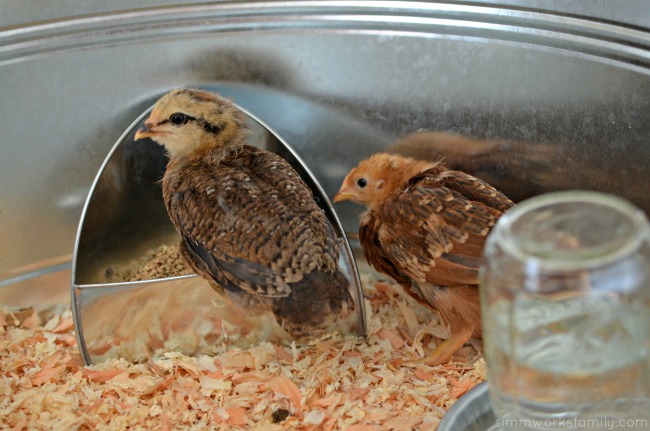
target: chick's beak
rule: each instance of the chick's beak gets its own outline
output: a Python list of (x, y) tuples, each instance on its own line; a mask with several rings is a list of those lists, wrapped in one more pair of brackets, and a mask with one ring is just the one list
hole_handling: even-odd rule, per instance
[(155, 125), (151, 122), (150, 121), (146, 121), (136, 132), (134, 139), (135, 140), (137, 140), (145, 138), (154, 136), (158, 133), (154, 130), (153, 129)]
[(355, 194), (351, 191), (350, 191), (346, 185), (343, 185), (337, 194), (333, 197), (333, 201), (335, 202), (339, 202), (348, 200), (352, 200), (355, 196)]

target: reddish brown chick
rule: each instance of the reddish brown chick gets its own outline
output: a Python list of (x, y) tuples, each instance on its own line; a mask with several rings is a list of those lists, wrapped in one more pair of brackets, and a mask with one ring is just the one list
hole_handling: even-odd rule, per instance
[(438, 313), (449, 330), (450, 338), (441, 344), (424, 362), (433, 365), (445, 363), (474, 335), (481, 336), (481, 323), (478, 284), (478, 271), (486, 237), (498, 219), (513, 203), (503, 194), (481, 180), (459, 171), (449, 170), (443, 164), (380, 153), (363, 161), (347, 175), (339, 192), (334, 198), (335, 202), (349, 200), (366, 205), (368, 209), (361, 217), (359, 236), (367, 262), (377, 270), (393, 278), (417, 301)]

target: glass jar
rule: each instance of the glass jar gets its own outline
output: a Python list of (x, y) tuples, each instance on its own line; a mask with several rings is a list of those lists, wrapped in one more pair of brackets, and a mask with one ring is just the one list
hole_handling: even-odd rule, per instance
[(556, 192), (524, 201), (501, 218), (487, 240), (484, 264), (481, 270), (481, 296), (483, 315), (483, 330), (490, 396), (498, 428), (512, 430), (648, 428), (650, 411), (647, 401), (650, 394), (650, 227), (644, 213), (623, 199), (594, 192)]

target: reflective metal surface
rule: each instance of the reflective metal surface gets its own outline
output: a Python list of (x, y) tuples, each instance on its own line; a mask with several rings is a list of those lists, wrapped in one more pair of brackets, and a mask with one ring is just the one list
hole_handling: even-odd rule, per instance
[[(162, 246), (172, 246), (181, 241), (168, 217), (162, 197), (161, 181), (167, 162), (163, 148), (150, 140), (135, 142), (133, 138), (136, 130), (144, 123), (148, 110), (123, 134), (107, 157), (92, 187), (81, 220), (73, 258), (72, 282), (73, 314), (80, 349), (85, 362), (92, 363), (112, 356), (141, 361), (156, 348), (178, 350), (186, 354), (212, 353), (234, 345), (248, 345), (262, 341), (287, 339), (271, 315), (264, 318), (241, 316), (257, 312), (245, 312), (213, 291), (206, 282), (186, 276), (168, 277), (157, 274), (146, 274), (145, 281), (133, 281), (123, 276), (149, 254)], [(348, 279), (356, 313), (335, 326), (340, 332), (365, 335), (365, 316), (363, 295), (351, 248), (329, 200), (309, 169), (293, 150), (256, 118), (244, 110), (251, 133), (247, 141), (251, 145), (276, 153), (288, 161), (310, 188), (316, 201), (325, 214), (337, 235), (340, 248), (340, 269)], [(320, 320), (326, 321), (330, 316), (322, 315)]]
[[(495, 417), (492, 412), (490, 402), (487, 381), (477, 385), (464, 395), (446, 412), (438, 426), (438, 431), (484, 431), (489, 429), (495, 425)], [(498, 430), (498, 428), (493, 429)]]
[[(458, 164), (485, 176), (513, 197), (572, 187), (615, 192), (650, 211), (649, 180), (645, 170), (650, 160), (650, 36), (639, 2), (526, 2), (511, 1), (483, 3), (286, 1), (280, 2), (214, 2), (164, 6), (170, 2), (137, 1), (100, 6), (69, 0), (55, 6), (36, 7), (41, 2), (3, 5), (0, 22), (0, 111), (1, 125), (0, 190), (0, 287), (23, 289), (23, 279), (68, 265), (82, 208), (94, 177), (115, 140), (157, 95), (177, 86), (208, 84), (231, 90), (238, 103), (275, 129), (309, 166), (329, 197), (337, 190), (346, 171), (364, 157), (407, 134), (423, 129), (456, 134), (473, 141), (483, 154), (479, 164), (467, 146), (456, 152)], [(354, 234), (360, 208), (351, 204), (336, 207), (346, 231)], [(49, 21), (24, 24), (28, 19)]]

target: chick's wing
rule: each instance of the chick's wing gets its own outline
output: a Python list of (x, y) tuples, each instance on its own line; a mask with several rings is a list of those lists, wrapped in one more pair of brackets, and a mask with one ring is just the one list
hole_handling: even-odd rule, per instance
[(281, 297), (290, 294), (290, 284), (300, 281), (306, 274), (319, 267), (336, 267), (338, 255), (332, 239), (328, 234), (326, 218), (314, 201), (311, 192), (285, 160), (273, 154), (245, 146), (236, 156), (226, 158), (217, 164), (211, 163), (209, 157), (183, 168), (171, 175), (163, 186), (169, 211), (182, 236), (192, 258), (197, 260), (198, 266), (207, 267), (210, 275), (219, 284), (230, 290), (238, 290), (273, 297)]
[(476, 284), (481, 255), (486, 236), (502, 212), (499, 208), (506, 205), (491, 195), (497, 191), (485, 183), (461, 172), (432, 170), (426, 171), (410, 180), (406, 189), (395, 197), (389, 205), (384, 205), (380, 216), (384, 221), (378, 231), (378, 241), (401, 271), (416, 283), (428, 282), (433, 284), (450, 286)]

